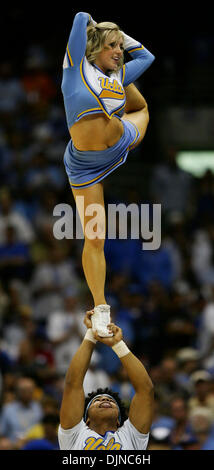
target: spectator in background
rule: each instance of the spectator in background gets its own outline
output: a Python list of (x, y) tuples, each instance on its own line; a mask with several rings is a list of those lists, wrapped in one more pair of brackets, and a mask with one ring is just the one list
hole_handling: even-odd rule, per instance
[[(110, 267), (111, 273), (115, 274), (115, 273), (128, 276), (132, 274), (133, 269), (138, 257), (141, 250), (141, 244), (139, 240), (129, 239), (131, 238), (123, 239), (115, 238), (117, 239), (111, 239), (107, 238), (105, 244), (105, 251), (106, 261), (109, 267)], [(116, 233), (116, 237), (120, 234)]]
[(175, 394), (181, 391), (176, 381), (177, 364), (175, 359), (171, 357), (166, 357), (162, 359), (160, 364), (159, 377), (158, 382), (155, 387), (156, 389), (156, 393), (159, 395), (162, 408), (166, 411), (168, 408), (168, 404), (169, 402)]
[(162, 427), (167, 428), (171, 431), (172, 430), (174, 425), (174, 421), (170, 415), (169, 414), (169, 409), (167, 409), (167, 414), (166, 411), (166, 407), (162, 407), (162, 403), (161, 399), (155, 390), (155, 394), (154, 399), (155, 397), (154, 409), (153, 420), (152, 424), (151, 429), (158, 428)]
[(55, 191), (59, 191), (63, 186), (65, 182), (64, 175), (61, 168), (55, 164), (51, 164), (48, 160), (43, 150), (36, 153), (32, 157), (27, 169), (23, 177), (23, 182), (28, 193), (35, 196), (36, 192), (41, 190), (45, 187), (49, 187), (55, 190)]
[(125, 289), (121, 290), (119, 295), (120, 303), (117, 309), (113, 309), (113, 317), (115, 317), (115, 321), (119, 327), (123, 330), (123, 333), (126, 338), (126, 341), (130, 348), (134, 349), (134, 343), (136, 336), (137, 319), (141, 316), (141, 305), (138, 306), (138, 298), (140, 304), (142, 303), (142, 298), (139, 292), (135, 295), (134, 291), (135, 287), (130, 285)]
[(68, 258), (64, 245), (56, 242), (46, 251), (46, 259), (38, 263), (35, 267), (30, 287), (33, 298), (33, 302), (34, 318), (37, 320), (47, 320), (49, 314), (55, 310), (59, 309), (59, 310), (63, 309), (63, 291), (68, 287), (77, 288), (78, 284), (78, 278), (75, 272), (73, 259)]
[(151, 429), (150, 435), (149, 439), (148, 450), (164, 450), (164, 451), (168, 450), (172, 450), (172, 446), (170, 442), (170, 429), (167, 427), (162, 426), (160, 427), (156, 427), (153, 429)]
[[(36, 439), (43, 439), (45, 436), (45, 431), (44, 426), (42, 420), (40, 420), (27, 431), (22, 438), (17, 441), (16, 442), (16, 448), (21, 449), (24, 445), (30, 441)], [(55, 415), (55, 416), (59, 415), (59, 406), (58, 402), (51, 397), (47, 395), (43, 395), (40, 401), (40, 402), (42, 409), (43, 416), (50, 415)]]
[(182, 246), (184, 246), (185, 240), (185, 219), (182, 214), (177, 213), (173, 213), (167, 220), (162, 236), (162, 243), (165, 248), (168, 252), (171, 260), (172, 266), (172, 271), (173, 283), (182, 278), (183, 272), (183, 267)]
[(192, 267), (191, 258), (191, 251), (190, 247), (192, 244), (192, 240), (194, 236), (194, 231), (190, 227), (188, 218), (185, 216), (185, 212), (182, 213), (178, 212), (173, 212), (165, 217), (165, 225), (166, 237), (162, 236), (163, 244), (168, 250), (171, 256), (172, 265), (173, 269), (173, 283), (178, 282), (182, 282), (189, 283), (197, 288), (198, 288), (198, 283), (194, 271)]
[(3, 371), (3, 381), (2, 386), (3, 384), (1, 399), (1, 410), (3, 409), (3, 405), (14, 402), (16, 398), (16, 388), (17, 376), (15, 370), (14, 372), (14, 367), (10, 367)]
[(141, 316), (137, 322), (136, 336), (137, 340), (137, 349), (141, 355), (142, 348), (142, 344), (144, 345), (143, 350), (144, 354), (149, 362), (150, 366), (159, 363), (163, 357), (166, 351), (165, 345), (166, 345), (165, 333), (164, 331), (167, 314), (171, 306), (169, 294), (160, 281), (152, 281), (149, 285), (146, 293), (144, 297), (144, 301)]
[(121, 296), (120, 295), (121, 291), (124, 291), (128, 286), (130, 282), (130, 279), (123, 273), (117, 273), (111, 272), (111, 275), (109, 275), (109, 280), (107, 286), (107, 292), (106, 294), (108, 301), (109, 304), (116, 308), (120, 305), (120, 300)]
[(13, 279), (9, 284), (6, 291), (7, 293), (8, 298), (8, 302), (4, 311), (4, 314), (3, 319), (5, 323), (6, 324), (10, 323), (16, 316), (17, 313), (19, 313), (20, 306), (26, 305), (27, 306), (28, 305), (30, 310), (31, 310), (30, 305), (30, 294), (28, 284), (18, 279)]
[(190, 393), (191, 382), (190, 377), (191, 374), (198, 369), (200, 361), (199, 362), (200, 356), (199, 352), (196, 349), (192, 348), (182, 348), (177, 351), (176, 358), (177, 362), (178, 370), (176, 374), (176, 380), (179, 385), (185, 392)]
[(140, 285), (144, 292), (148, 290), (149, 284), (153, 281), (157, 281), (161, 283), (164, 287), (168, 289), (172, 286), (173, 278), (172, 259), (171, 261), (170, 253), (167, 248), (161, 245), (161, 247), (157, 250), (145, 250), (139, 249), (138, 257), (135, 259), (135, 263), (133, 264), (132, 275)]
[(64, 375), (67, 369), (71, 359), (81, 342), (84, 335), (84, 330), (83, 319), (84, 315), (80, 309), (80, 306), (78, 302), (78, 291), (71, 287), (65, 290), (62, 309), (54, 309), (50, 314), (47, 321), (47, 336), (52, 345), (56, 368), (57, 373)]
[(25, 101), (25, 95), (23, 87), (19, 78), (14, 74), (13, 66), (11, 62), (2, 62), (0, 68), (0, 115), (7, 114), (11, 114), (18, 112), (21, 106)]
[(188, 414), (188, 410), (187, 401), (181, 396), (176, 396), (171, 399), (170, 404), (170, 410), (169, 410), (171, 418), (174, 420), (174, 424), (171, 431), (170, 436), (170, 441), (173, 446), (175, 446), (181, 442), (185, 435), (190, 434), (191, 432), (191, 428)]
[(51, 381), (52, 377), (55, 373), (55, 363), (54, 356), (51, 345), (47, 338), (46, 332), (44, 327), (34, 325), (34, 329), (21, 342), (19, 346), (18, 356), (16, 363), (16, 368), (21, 374), (25, 375), (29, 375), (34, 378), (36, 382), (40, 388), (40, 394), (42, 395), (44, 386)]
[(5, 319), (3, 331), (2, 336), (2, 341), (5, 348), (10, 356), (15, 363), (17, 361), (19, 354), (20, 343), (28, 337), (31, 336), (35, 329), (35, 325), (32, 319), (32, 311), (29, 305), (23, 305), (19, 302), (16, 306), (14, 302), (12, 305), (13, 311), (8, 309), (7, 315)]
[[(14, 142), (12, 138), (10, 133), (4, 129), (0, 127), (0, 187), (4, 187), (8, 186), (14, 189), (19, 185), (21, 168), (21, 157), (16, 146), (14, 149)], [(14, 134), (19, 137), (18, 139), (14, 139), (16, 143), (19, 141), (18, 147), (22, 145), (21, 142), (20, 133), (14, 130)]]
[(193, 395), (189, 398), (188, 402), (188, 406), (191, 411), (198, 407), (203, 407), (208, 410), (212, 413), (213, 421), (214, 419), (214, 397), (211, 393), (211, 380), (212, 376), (205, 370), (196, 370), (190, 377), (193, 387)]
[(10, 281), (17, 278), (25, 281), (29, 279), (31, 262), (31, 258), (29, 250), (29, 246), (24, 242), (20, 241), (17, 241), (17, 233), (16, 229), (13, 225), (9, 225), (5, 227), (4, 234), (5, 232), (4, 243), (0, 243), (0, 276), (3, 280), (3, 283), (7, 286)]
[(187, 346), (191, 347), (194, 342), (197, 333), (196, 328), (194, 324), (191, 307), (191, 293), (188, 287), (185, 283), (174, 284), (170, 294), (170, 307), (165, 316), (165, 341), (167, 341), (168, 349), (175, 352), (179, 349)]
[(42, 416), (42, 409), (40, 403), (34, 400), (33, 396), (35, 388), (35, 384), (33, 380), (27, 377), (20, 377), (17, 381), (17, 385), (16, 390), (17, 394), (16, 399), (11, 403), (3, 405), (0, 422), (0, 433), (11, 440), (12, 442), (16, 442), (19, 438), (23, 437), (24, 433), (34, 424), (40, 420)]
[(210, 371), (214, 371), (214, 286), (209, 286), (209, 294), (207, 300), (201, 313), (199, 326), (197, 346), (198, 346), (202, 359), (203, 366)]
[(39, 202), (39, 206), (36, 214), (34, 220), (34, 226), (38, 234), (38, 238), (44, 238), (47, 230), (53, 231), (53, 226), (56, 221), (56, 217), (53, 216), (53, 212), (54, 208), (59, 202), (59, 197), (57, 193), (52, 189), (48, 187), (43, 187), (40, 191)]
[(213, 224), (209, 224), (198, 229), (194, 232), (193, 241), (190, 252), (191, 256), (191, 261), (192, 269), (198, 281), (199, 285), (205, 286), (208, 285), (214, 285), (214, 270), (213, 257), (214, 253), (213, 246), (214, 235)]
[[(1, 367), (0, 370), (0, 396), (2, 396), (2, 387), (3, 389), (2, 384), (3, 380), (2, 378)], [(2, 364), (2, 358), (1, 343), (0, 346), (0, 367)]]
[(214, 220), (214, 176), (211, 170), (207, 170), (204, 174), (199, 180), (196, 190), (196, 200), (195, 202), (196, 208), (194, 216), (194, 222), (196, 226), (205, 226), (205, 224)]
[(26, 94), (27, 101), (30, 103), (41, 103), (42, 105), (46, 105), (50, 103), (56, 95), (56, 87), (51, 75), (45, 66), (46, 60), (41, 54), (35, 53), (28, 57), (25, 64), (25, 68), (24, 73), (22, 79), (22, 83), (24, 90)]
[(16, 210), (14, 208), (14, 201), (10, 192), (5, 188), (0, 191), (0, 244), (4, 243), (6, 239), (5, 227), (9, 225), (14, 227), (16, 235), (16, 241), (24, 243), (29, 244), (33, 242), (35, 238), (35, 234), (33, 228), (31, 224), (27, 219), (27, 218), (22, 215)]
[(156, 165), (151, 178), (150, 192), (154, 203), (158, 203), (161, 204), (163, 214), (169, 214), (176, 211), (182, 214), (187, 213), (187, 201), (190, 201), (191, 190), (193, 186), (193, 177), (187, 172), (178, 167), (176, 160), (177, 149), (171, 146), (166, 149), (166, 155), (165, 162)]
[(214, 423), (212, 411), (203, 407), (195, 407), (190, 413), (190, 423), (198, 441), (198, 450), (214, 450), (214, 427), (213, 425)]
[(1, 282), (0, 280), (0, 332), (3, 324), (5, 313), (7, 310), (9, 303), (9, 297), (5, 291)]
[(45, 154), (50, 164), (52, 163), (59, 164), (59, 155), (63, 155), (64, 151), (65, 140), (67, 135), (67, 130), (64, 118), (64, 112), (59, 103), (54, 102), (48, 109), (46, 115), (43, 116), (43, 119), (39, 119), (37, 123), (33, 127), (31, 136), (33, 140), (39, 143), (41, 149), (45, 150)]
[(50, 381), (46, 384), (44, 384), (43, 390), (45, 394), (46, 395), (47, 395), (56, 401), (57, 401), (59, 410), (63, 393), (64, 381), (64, 377), (59, 374), (55, 373), (56, 374), (52, 376)]
[(41, 421), (44, 431), (44, 437), (30, 440), (20, 449), (24, 450), (55, 450), (59, 449), (58, 436), (58, 432), (59, 418), (58, 414), (45, 414)]

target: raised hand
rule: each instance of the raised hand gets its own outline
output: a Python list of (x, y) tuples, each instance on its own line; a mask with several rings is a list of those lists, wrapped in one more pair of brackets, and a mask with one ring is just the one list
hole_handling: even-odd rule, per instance
[(92, 328), (91, 316), (94, 314), (94, 310), (93, 309), (91, 310), (86, 312), (84, 319), (84, 323), (88, 329), (91, 328)]
[(111, 337), (101, 337), (97, 334), (97, 330), (95, 333), (94, 331), (94, 338), (104, 344), (111, 347), (115, 345), (117, 343), (122, 340), (123, 337), (121, 328), (120, 328), (116, 325), (114, 323), (110, 323), (108, 326), (109, 331), (113, 333), (113, 336)]

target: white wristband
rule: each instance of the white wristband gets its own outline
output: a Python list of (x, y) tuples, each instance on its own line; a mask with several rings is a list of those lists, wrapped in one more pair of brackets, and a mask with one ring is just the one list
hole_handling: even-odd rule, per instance
[(113, 351), (116, 353), (119, 358), (120, 358), (128, 354), (130, 351), (129, 349), (123, 340), (120, 341), (113, 346), (112, 347)]
[(97, 341), (94, 337), (93, 335), (92, 328), (89, 328), (86, 333), (84, 339), (88, 340), (94, 343), (95, 345), (97, 342)]

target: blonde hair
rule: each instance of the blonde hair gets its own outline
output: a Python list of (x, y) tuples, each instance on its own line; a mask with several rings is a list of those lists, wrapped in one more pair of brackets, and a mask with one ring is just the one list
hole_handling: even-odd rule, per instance
[[(87, 28), (87, 38), (86, 57), (90, 63), (94, 63), (98, 54), (102, 51), (105, 43), (109, 37), (114, 34), (114, 38), (115, 36), (118, 41), (121, 37), (123, 40), (123, 35), (119, 28), (117, 24), (109, 22), (103, 22), (95, 25), (89, 25)], [(117, 70), (118, 72), (123, 65), (123, 55), (118, 64)]]

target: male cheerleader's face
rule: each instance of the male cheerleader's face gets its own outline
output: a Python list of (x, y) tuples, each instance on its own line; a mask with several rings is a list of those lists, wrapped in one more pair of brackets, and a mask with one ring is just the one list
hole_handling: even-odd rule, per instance
[(109, 397), (108, 397), (104, 395), (96, 397), (95, 397), (90, 406), (88, 411), (88, 415), (87, 419), (86, 424), (89, 425), (91, 421), (95, 422), (99, 421), (103, 419), (111, 419), (116, 421), (118, 426), (119, 426), (119, 419), (118, 421), (119, 414), (118, 407), (114, 400)]
[(106, 41), (102, 50), (98, 55), (95, 64), (105, 73), (108, 71), (116, 71), (117, 69), (124, 51), (123, 38), (113, 33), (114, 34), (110, 34)]

